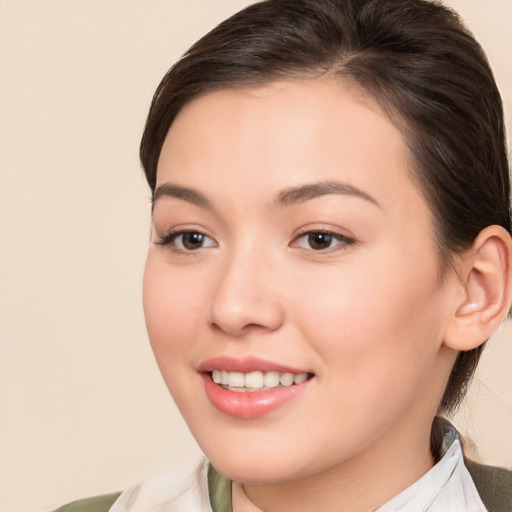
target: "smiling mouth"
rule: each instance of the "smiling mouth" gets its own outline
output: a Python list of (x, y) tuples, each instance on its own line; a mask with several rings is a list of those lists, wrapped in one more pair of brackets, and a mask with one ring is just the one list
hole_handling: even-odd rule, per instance
[(226, 390), (236, 392), (257, 392), (282, 387), (288, 387), (300, 384), (313, 377), (313, 374), (304, 372), (302, 373), (297, 373), (270, 371), (266, 372), (258, 371), (254, 371), (246, 373), (215, 369), (210, 374), (213, 382)]

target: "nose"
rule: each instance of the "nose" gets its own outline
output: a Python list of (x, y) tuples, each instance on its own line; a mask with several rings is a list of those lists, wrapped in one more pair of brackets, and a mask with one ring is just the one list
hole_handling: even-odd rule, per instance
[(273, 259), (264, 257), (256, 251), (246, 250), (232, 255), (224, 262), (217, 278), (210, 309), (210, 324), (231, 336), (239, 337), (254, 333), (274, 332), (282, 325), (284, 318), (284, 311), (276, 276), (276, 265), (271, 264)]

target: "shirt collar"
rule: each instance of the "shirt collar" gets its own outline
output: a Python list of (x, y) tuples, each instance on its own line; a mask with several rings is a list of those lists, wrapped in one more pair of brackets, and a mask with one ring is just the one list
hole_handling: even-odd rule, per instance
[(378, 508), (375, 512), (408, 512), (413, 510), (419, 512), (460, 512), (461, 510), (475, 512), (487, 512), (479, 496), (473, 481), (465, 466), (460, 442), (457, 437), (446, 450), (440, 461), (436, 464), (421, 478), (390, 501)]

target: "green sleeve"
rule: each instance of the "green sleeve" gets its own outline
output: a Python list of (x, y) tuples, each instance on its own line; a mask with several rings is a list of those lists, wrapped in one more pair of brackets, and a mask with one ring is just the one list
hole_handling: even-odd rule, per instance
[(115, 493), (113, 494), (103, 495), (79, 500), (63, 506), (53, 512), (108, 512), (108, 511), (121, 493)]

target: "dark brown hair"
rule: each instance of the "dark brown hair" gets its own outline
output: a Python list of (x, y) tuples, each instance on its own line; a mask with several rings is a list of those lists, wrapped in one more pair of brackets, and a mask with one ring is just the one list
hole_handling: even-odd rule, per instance
[[(455, 12), (437, 2), (422, 0), (267, 0), (252, 5), (223, 22), (196, 43), (166, 74), (154, 95), (141, 144), (141, 159), (151, 190), (155, 189), (157, 165), (163, 143), (173, 120), (186, 103), (204, 93), (214, 90), (264, 84), (272, 81), (332, 76), (363, 89), (378, 101), (401, 131), (412, 155), (411, 175), (417, 182), (432, 211), (442, 276), (453, 255), (470, 248), (479, 232), (487, 226), (497, 224), (511, 232), (508, 165), (502, 103), (493, 75), (483, 50)], [(482, 348), (459, 353), (440, 407), (446, 411), (454, 408), (461, 400), (478, 362)]]

